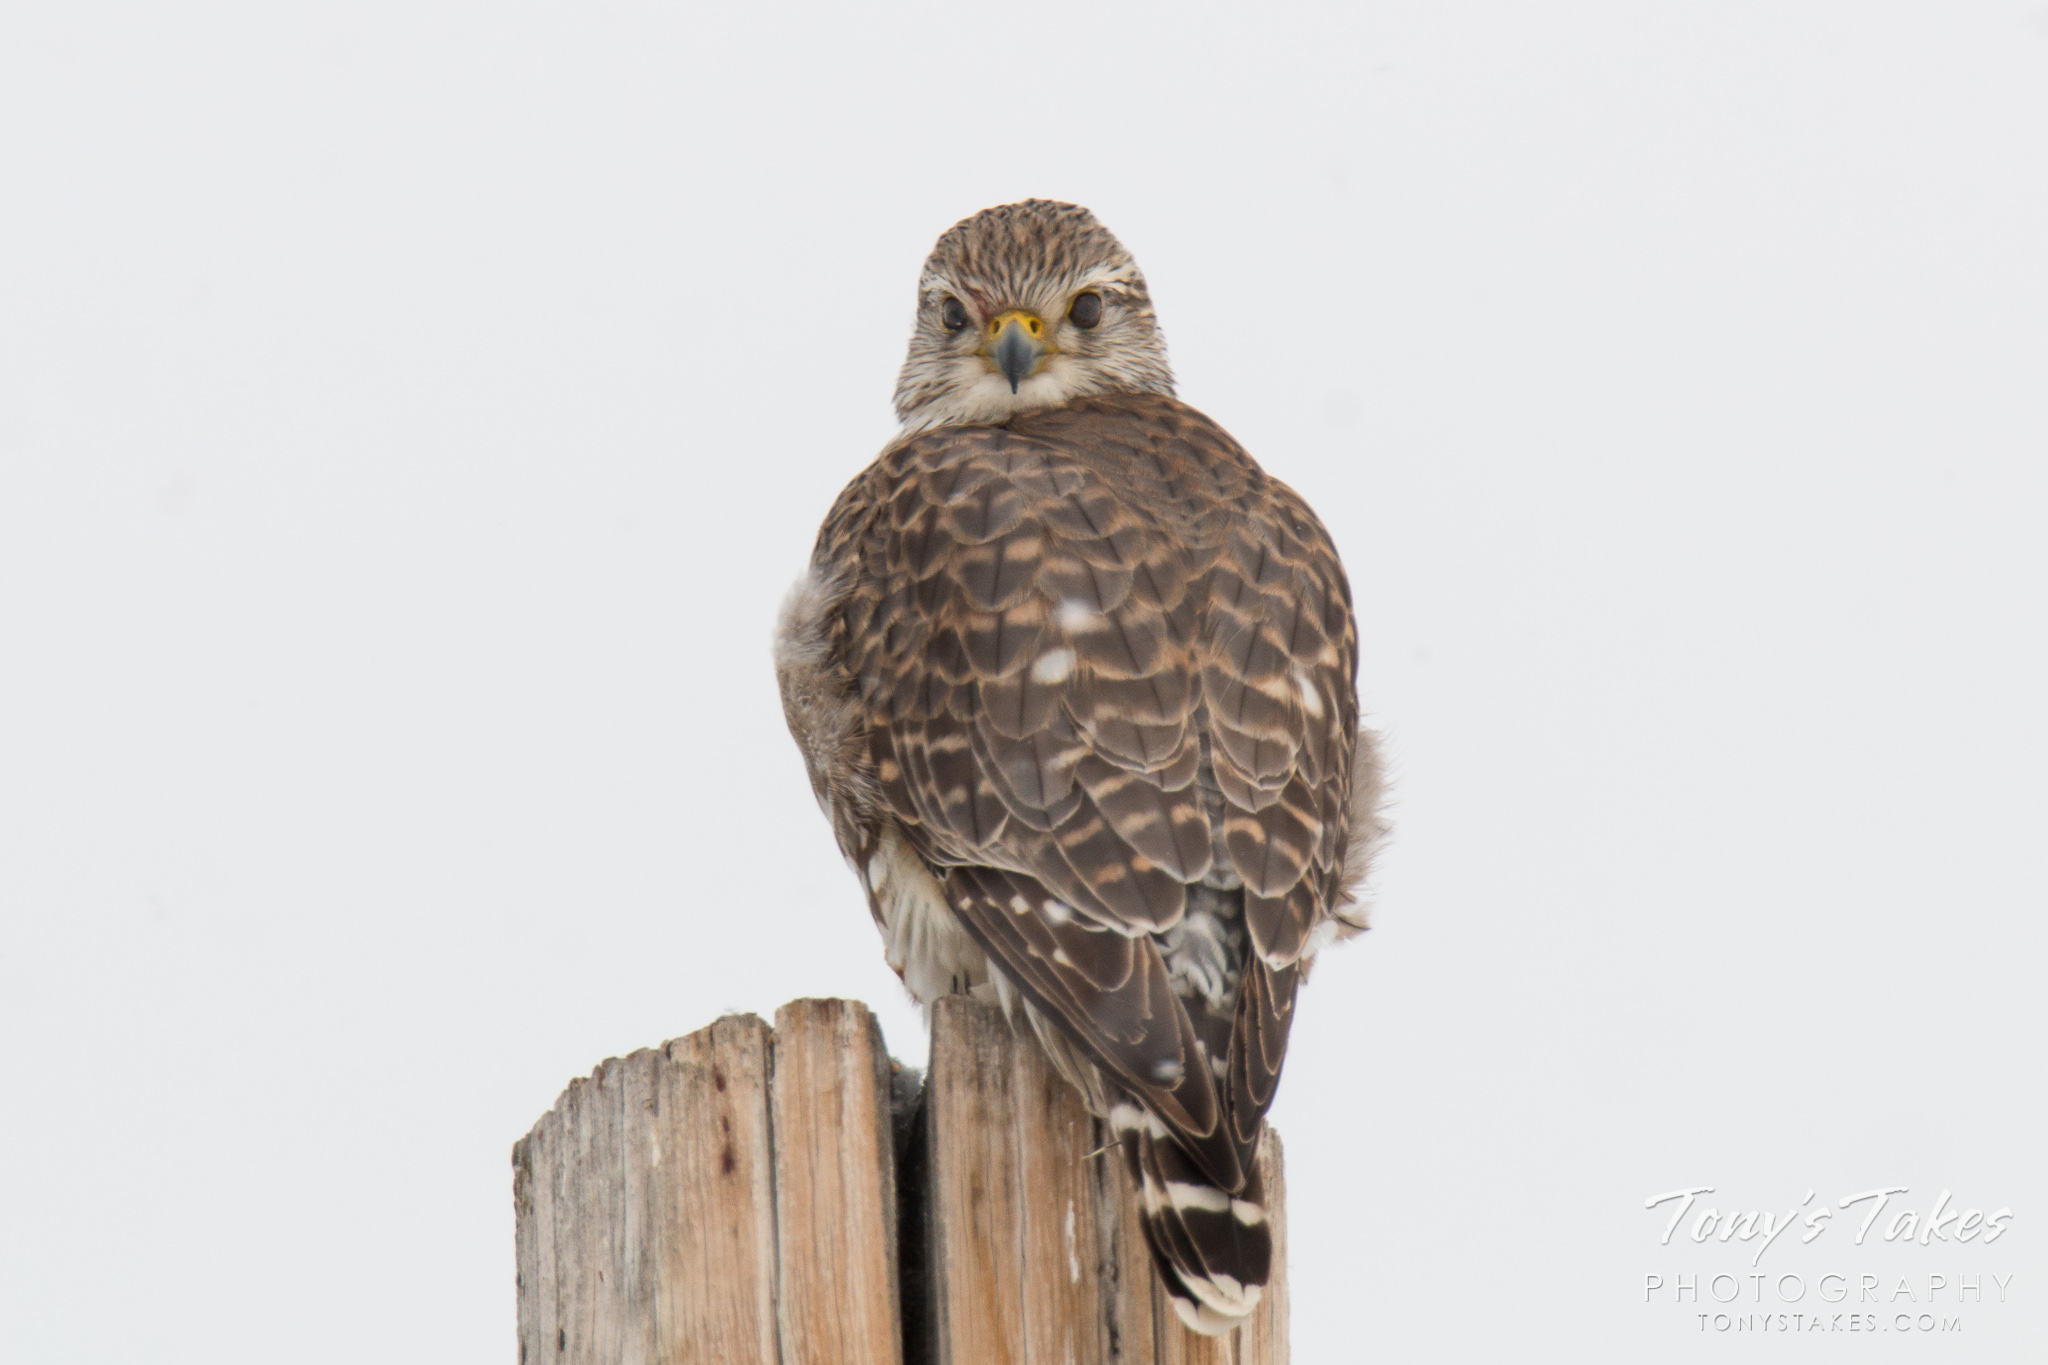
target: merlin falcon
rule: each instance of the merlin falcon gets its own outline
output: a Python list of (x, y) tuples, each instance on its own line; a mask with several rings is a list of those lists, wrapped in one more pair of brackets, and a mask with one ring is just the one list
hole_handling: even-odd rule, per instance
[(995, 1000), (1040, 1046), (1121, 1146), (1158, 1274), (1181, 1318), (1200, 1332), (1226, 1331), (1254, 1310), (1270, 1273), (1271, 1244), (1256, 1156), (1284, 1058), (1297, 993), (1318, 950), (1366, 927), (1359, 889), (1382, 835), (1380, 761), (1357, 713), (1357, 637), (1348, 581), (1327, 531), (1298, 493), (1271, 477), (1215, 422), (1178, 400), (1146, 284), (1130, 254), (1084, 207), (1035, 199), (985, 210), (947, 230), (923, 267), (913, 332), (894, 398), (902, 431), (838, 497), (778, 621), (775, 657), (784, 711), (836, 840), (861, 881), (891, 965), (921, 1004), (962, 991)]

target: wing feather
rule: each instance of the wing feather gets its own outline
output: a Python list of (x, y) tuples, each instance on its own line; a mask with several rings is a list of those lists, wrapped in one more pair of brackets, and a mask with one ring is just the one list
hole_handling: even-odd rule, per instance
[[(1168, 1126), (1181, 1150), (1224, 1190), (1242, 1188), (1282, 1064), (1302, 953), (1339, 898), (1356, 720), (1356, 642), (1348, 584), (1326, 532), (1294, 492), (1268, 476), (1213, 422), (1167, 396), (1113, 394), (1018, 417), (1005, 427), (936, 428), (895, 445), (844, 493), (819, 538), (818, 571), (849, 586), (833, 639), (863, 709), (877, 802), (942, 879), (951, 907), (1001, 970), (1092, 1059)], [(1227, 1008), (1180, 996), (1162, 953), (1198, 884), (1240, 897), (1247, 957)]]

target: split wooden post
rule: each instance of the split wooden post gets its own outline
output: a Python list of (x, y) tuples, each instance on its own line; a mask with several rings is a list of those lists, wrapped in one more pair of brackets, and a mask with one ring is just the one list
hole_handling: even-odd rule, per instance
[(1261, 1154), (1275, 1239), (1274, 1278), (1256, 1314), (1233, 1333), (1210, 1339), (1185, 1330), (1155, 1280), (1121, 1157), (1036, 1049), (988, 1006), (957, 997), (936, 1006), (928, 1082), (889, 1061), (873, 1016), (857, 1002), (800, 999), (778, 1010), (773, 1031), (754, 1015), (729, 1016), (688, 1037), (610, 1061), (570, 1087), (514, 1151), (520, 1365), (667, 1365), (671, 1362), (897, 1365), (1284, 1365), (1287, 1360), (1284, 1181), (1278, 1135), (1269, 1133)]

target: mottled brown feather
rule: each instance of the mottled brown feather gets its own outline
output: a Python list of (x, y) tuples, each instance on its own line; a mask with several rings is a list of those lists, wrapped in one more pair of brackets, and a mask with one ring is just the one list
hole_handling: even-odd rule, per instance
[[(1108, 394), (1016, 416), (1004, 426), (939, 427), (901, 440), (845, 489), (820, 532), (813, 568), (847, 590), (830, 623), (831, 644), (859, 709), (878, 807), (944, 880), (949, 903), (997, 965), (1121, 1086), (1144, 1100), (1214, 1183), (1241, 1191), (1281, 1065), (1302, 952), (1341, 894), (1354, 736), (1356, 640), (1347, 581), (1327, 533), (1304, 503), (1203, 415), (1165, 394)], [(1191, 885), (1244, 886), (1244, 924), (1257, 958), (1238, 993), (1223, 1078), (1212, 1071), (1188, 1009), (1168, 985), (1155, 935), (1178, 923)]]

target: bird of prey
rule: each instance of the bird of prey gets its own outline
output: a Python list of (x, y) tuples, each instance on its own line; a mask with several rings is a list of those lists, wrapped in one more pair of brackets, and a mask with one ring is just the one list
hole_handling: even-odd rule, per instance
[(1037, 1041), (1122, 1146), (1159, 1276), (1181, 1318), (1199, 1332), (1224, 1332), (1252, 1312), (1268, 1279), (1271, 1245), (1255, 1158), (1287, 1044), (1296, 995), (1316, 951), (1365, 927), (1358, 889), (1381, 836), (1381, 768), (1355, 699), (1357, 640), (1348, 581), (1328, 533), (1300, 495), (1267, 474), (1218, 424), (1178, 400), (1145, 280), (1129, 253), (1084, 207), (1035, 199), (984, 210), (943, 233), (923, 269), (909, 350), (894, 397), (903, 429), (835, 501), (777, 624), (776, 663), (785, 714), (838, 843), (861, 881), (891, 964), (921, 1004), (958, 991), (993, 997)]

